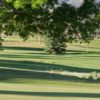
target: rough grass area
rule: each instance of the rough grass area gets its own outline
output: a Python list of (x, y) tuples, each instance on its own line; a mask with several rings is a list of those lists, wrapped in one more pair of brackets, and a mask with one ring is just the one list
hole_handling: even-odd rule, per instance
[[(99, 100), (100, 98), (100, 44), (100, 40), (95, 40), (90, 43), (87, 48), (85, 43), (81, 44), (75, 43), (72, 44), (68, 43), (67, 46), (65, 55), (48, 55), (44, 53), (44, 44), (42, 43), (40, 44), (32, 39), (32, 38), (27, 41), (23, 42), (19, 37), (7, 37), (5, 42), (3, 43), (4, 47), (4, 51), (0, 51), (0, 100), (36, 100), (34, 99), (43, 100), (72, 100)], [(10, 41), (11, 38), (13, 39), (13, 42)]]

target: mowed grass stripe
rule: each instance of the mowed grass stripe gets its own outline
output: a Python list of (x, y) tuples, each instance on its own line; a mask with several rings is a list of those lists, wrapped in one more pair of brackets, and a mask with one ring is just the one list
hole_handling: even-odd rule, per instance
[(31, 64), (27, 64), (20, 63), (16, 62), (18, 63), (10, 62), (12, 63), (8, 62), (4, 63), (6, 62), (0, 62), (2, 64), (7, 64), (5, 65), (10, 64), (22, 65), (27, 65), (34, 66)]

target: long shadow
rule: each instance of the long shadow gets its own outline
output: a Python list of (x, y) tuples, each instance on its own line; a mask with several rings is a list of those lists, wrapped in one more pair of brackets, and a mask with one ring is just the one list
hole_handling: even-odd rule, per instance
[[(38, 48), (24, 47), (14, 47), (6, 46), (2, 48), (6, 49), (4, 50), (8, 49), (6, 50), (19, 50), (32, 51), (44, 51), (44, 49), (42, 48)], [(66, 55), (70, 54), (74, 55), (73, 54), (75, 55), (76, 53), (76, 55), (79, 54), (86, 54), (86, 52), (85, 51), (75, 50), (66, 50), (66, 53), (64, 54), (68, 54)], [(88, 54), (100, 54), (100, 52), (95, 52), (89, 51)], [(44, 52), (43, 54), (45, 54)], [(83, 47), (83, 46), (82, 45), (82, 47)], [(40, 54), (41, 54), (41, 53), (40, 52)]]
[[(33, 53), (28, 55), (19, 54), (21, 55), (15, 54), (11, 55), (13, 54), (0, 54), (0, 56), (4, 58), (4, 57), (7, 58), (25, 58), (29, 59), (27, 58), (36, 59), (47, 59), (48, 58), (48, 59), (50, 58), (45, 55), (47, 54), (40, 53), (36, 54), (37, 53)], [(52, 58), (51, 57), (51, 59), (52, 59)]]
[[(88, 72), (92, 71), (96, 71), (99, 72), (100, 70), (96, 70), (81, 68), (77, 68), (70, 66), (64, 66), (53, 64), (38, 63), (34, 62), (28, 62), (24, 61), (26, 62), (19, 61), (21, 62), (17, 61), (13, 61), (7, 60), (9, 61), (4, 60), (3, 59), (1, 64), (0, 62), (0, 82), (6, 82), (10, 83), (8, 82), (12, 83), (10, 82), (18, 83), (16, 82), (21, 83), (23, 83), (24, 81), (17, 80), (19, 81), (17, 81), (12, 79), (17, 79), (17, 78), (22, 80), (23, 79), (24, 79), (27, 80), (25, 82), (28, 82), (28, 80), (25, 79), (30, 79), (34, 80), (35, 79), (43, 80), (41, 79), (45, 80), (43, 79), (47, 80), (62, 81), (77, 82), (81, 82), (84, 83), (82, 82), (91, 83), (100, 83), (100, 79), (94, 80), (92, 79), (80, 78), (76, 76), (62, 75), (58, 73), (53, 73), (54, 68), (56, 70), (58, 69), (59, 71), (59, 68), (64, 68), (66, 70), (70, 69), (70, 71), (75, 71), (76, 69), (76, 72), (80, 72), (81, 70), (81, 72), (86, 71), (84, 72), (90, 71)], [(40, 70), (38, 71), (35, 70)], [(43, 72), (44, 71), (46, 72)]]
[(68, 55), (73, 55), (84, 54), (85, 52), (84, 51), (76, 50), (66, 50), (65, 54)]
[(71, 66), (60, 65), (56, 64), (52, 64), (40, 62), (36, 62), (26, 61), (20, 61), (6, 60), (1, 60), (0, 58), (0, 66), (4, 67), (15, 68), (24, 69), (39, 70), (44, 71), (53, 69), (51, 70), (60, 70), (61, 69), (65, 71), (76, 72), (89, 72), (89, 73), (94, 71), (99, 72), (100, 72), (100, 70), (98, 69), (92, 69), (86, 68), (82, 68)]
[(6, 50), (19, 50), (32, 51), (44, 51), (44, 49), (42, 48), (37, 48), (25, 47), (14, 47), (6, 46), (2, 48), (6, 49), (4, 50), (8, 49)]
[(28, 71), (23, 70), (9, 69), (0, 69), (0, 81), (3, 81), (8, 80), (9, 83), (9, 79), (17, 78), (22, 79), (23, 78), (24, 79), (28, 79), (26, 78), (31, 79), (41, 79), (52, 80), (59, 81), (57, 80), (67, 81), (65, 80), (70, 81), (76, 81), (74, 82), (87, 81), (88, 83), (88, 80), (82, 79), (78, 77), (74, 76), (72, 76), (57, 74), (53, 73), (43, 72), (30, 71), (26, 70)]
[[(23, 61), (18, 61), (8, 60), (4, 60), (0, 59), (0, 66), (2, 66), (4, 68), (8, 67), (9, 68), (16, 68), (30, 70), (28, 69), (32, 70), (47, 71), (53, 70), (57, 70), (57, 71), (61, 69), (66, 71), (75, 72), (94, 72), (92, 71), (100, 72), (99, 68), (98, 70), (96, 69), (82, 68), (71, 66), (66, 66), (62, 65), (54, 64), (39, 62)], [(26, 78), (39, 79), (56, 80), (63, 80), (79, 82), (90, 82), (91, 80), (90, 80), (79, 78), (75, 76), (60, 75), (56, 74), (46, 73), (42, 72), (38, 72), (22, 71), (7, 69), (0, 69), (0, 80), (9, 80), (11, 78)], [(5, 49), (15, 50), (17, 50), (15, 51), (20, 50), (37, 51), (43, 51), (43, 49), (41, 48), (37, 48), (21, 47), (5, 47)], [(8, 58), (26, 58), (24, 57), (28, 58), (29, 54), (28, 56), (22, 55), (14, 55), (4, 54), (0, 54), (2, 56)], [(65, 54), (69, 54), (68, 53), (73, 55), (73, 54), (77, 55), (78, 54), (83, 54), (84, 52), (85, 51), (69, 50), (65, 50), (68, 52)], [(36, 56), (32, 55), (37, 59), (41, 59), (42, 61), (42, 57), (44, 59), (48, 59), (47, 58), (45, 55), (40, 56)], [(92, 54), (94, 53), (99, 54), (100, 52), (89, 52)], [(92, 82), (100, 82), (100, 80), (94, 81), (92, 80)], [(42, 52), (38, 53), (36, 54), (42, 54), (40, 53)]]
[(81, 58), (86, 60), (87, 59), (95, 59), (99, 60), (100, 59), (100, 55), (95, 56), (83, 55), (85, 56), (80, 55), (82, 56), (75, 55), (73, 56), (69, 56), (65, 57), (67, 56), (61, 56), (63, 55), (56, 57), (58, 56), (50, 56), (43, 53), (27, 53), (23, 54), (0, 54), (1, 57), (6, 58), (18, 58), (22, 59), (20, 58), (24, 59), (22, 58), (33, 59), (40, 59), (41, 61), (40, 62), (44, 60), (50, 59), (48, 60), (52, 59), (51, 60), (53, 59), (54, 60), (60, 59), (58, 60), (63, 60), (72, 59), (70, 58), (74, 59), (78, 58), (76, 59)]
[(76, 97), (89, 98), (100, 98), (100, 93), (79, 93), (65, 92), (30, 92), (16, 91), (12, 91), (0, 90), (0, 94), (14, 95), (27, 95), (31, 96), (29, 95), (34, 96), (40, 96), (53, 97)]
[(0, 82), (15, 83), (33, 83), (35, 79), (38, 80), (36, 79), (40, 80), (55, 81), (61, 81), (62, 83), (67, 81), (68, 82), (75, 82), (79, 83), (77, 82), (86, 83), (100, 83), (100, 79), (94, 80), (90, 78), (91, 79), (81, 78), (80, 78), (76, 76), (66, 75), (62, 75), (58, 73), (59, 74), (55, 73), (50, 72), (52, 73), (48, 72), (42, 72), (27, 70), (10, 69), (0, 69)]

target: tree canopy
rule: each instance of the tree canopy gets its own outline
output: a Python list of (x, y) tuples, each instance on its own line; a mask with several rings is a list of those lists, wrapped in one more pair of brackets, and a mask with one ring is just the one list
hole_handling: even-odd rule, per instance
[(38, 8), (40, 5), (48, 3), (47, 2), (47, 0), (5, 0), (9, 3), (13, 3), (13, 6), (18, 9), (19, 8), (23, 8), (27, 5), (26, 4), (30, 3), (32, 8)]
[(58, 0), (1, 0), (0, 3), (0, 32), (4, 32), (8, 35), (13, 34), (13, 32), (17, 32), (19, 35), (25, 39), (27, 39), (30, 35), (34, 33), (35, 34), (39, 33), (40, 34), (48, 34), (52, 36), (52, 37), (59, 38), (62, 34), (66, 34), (66, 40), (71, 42), (74, 39), (78, 37), (79, 37), (84, 40), (87, 41), (91, 39), (95, 33), (96, 28), (98, 28), (99, 24), (100, 17), (96, 17), (99, 13), (99, 7), (100, 5), (95, 2), (95, 0), (84, 0), (84, 1), (80, 7), (75, 7), (69, 4), (64, 2), (61, 4), (58, 3)]

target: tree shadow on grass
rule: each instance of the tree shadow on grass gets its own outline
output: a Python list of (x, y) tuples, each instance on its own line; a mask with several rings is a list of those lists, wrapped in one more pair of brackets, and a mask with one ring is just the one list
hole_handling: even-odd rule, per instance
[[(43, 79), (48, 80), (61, 81), (61, 80), (63, 81), (78, 82), (96, 83), (99, 83), (100, 81), (100, 79), (96, 80), (83, 78), (80, 78), (76, 76), (63, 75), (59, 74), (59, 71), (61, 71), (63, 68), (65, 71), (69, 71), (68, 70), (72, 72), (91, 72), (95, 71), (100, 72), (100, 70), (89, 69), (85, 68), (79, 68), (70, 66), (66, 66), (54, 64), (43, 63), (37, 62), (24, 61), (20, 61), (4, 60), (0, 60), (0, 81), (5, 82), (5, 81), (7, 82), (11, 82), (12, 79), (18, 79), (16, 78), (22, 79), (26, 79), (26, 81), (28, 81), (27, 79), (33, 80), (34, 79), (41, 79), (39, 80)], [(58, 73), (54, 73), (53, 71), (58, 72)], [(21, 82), (19, 79), (18, 83)], [(14, 82), (13, 80), (12, 82)]]
[(65, 54), (68, 55), (77, 55), (86, 53), (86, 52), (78, 50), (66, 50)]
[(75, 76), (71, 76), (65, 75), (57, 74), (50, 72), (52, 73), (48, 72), (44, 72), (32, 71), (29, 70), (25, 71), (27, 70), (23, 70), (9, 69), (0, 69), (0, 80), (7, 80), (15, 78), (21, 78), (25, 79), (23, 78), (28, 79), (26, 78), (31, 79), (39, 79), (54, 80), (63, 80), (67, 81), (65, 80), (75, 81), (80, 79), (82, 79)]
[(19, 50), (32, 51), (44, 51), (44, 49), (42, 48), (38, 48), (26, 47), (16, 47), (8, 46), (4, 46), (6, 47), (2, 47), (6, 50)]
[(79, 93), (65, 92), (30, 92), (16, 91), (12, 91), (0, 90), (0, 94), (13, 95), (21, 95), (34, 96), (39, 96), (52, 97), (76, 97), (89, 98), (100, 98), (100, 93)]
[(71, 55), (70, 53), (70, 56), (64, 55), (66, 56), (61, 55), (60, 57), (60, 55), (56, 56), (52, 55), (48, 55), (40, 52), (41, 53), (27, 53), (13, 54), (0, 54), (1, 57), (9, 59), (10, 58), (12, 59), (15, 58), (19, 59), (17, 58), (22, 59), (20, 58), (24, 59), (22, 58), (29, 59), (37, 59), (41, 61), (39, 62), (42, 62), (48, 59), (50, 61), (51, 59), (53, 62), (50, 63), (54, 63), (54, 61), (53, 60), (62, 60), (60, 61), (65, 60), (65, 62), (68, 58), (68, 60), (72, 58), (73, 59), (78, 59), (76, 60), (81, 59), (85, 59), (86, 60), (87, 59), (92, 60), (90, 59), (94, 60), (92, 59), (97, 60), (95, 59), (99, 60), (100, 59), (100, 55), (95, 56), (89, 55), (82, 55), (80, 56), (76, 54), (77, 55), (73, 54)]
[[(81, 82), (100, 82), (100, 80), (90, 80), (82, 78), (77, 77), (75, 76), (61, 75), (52, 73), (38, 72), (32, 71), (34, 72), (28, 71), (24, 71), (26, 70), (30, 70), (47, 71), (53, 70), (55, 71), (59, 71), (60, 69), (60, 71), (64, 70), (62, 71), (78, 72), (94, 72), (92, 71), (100, 72), (100, 70), (94, 69), (85, 68), (81, 68), (73, 66), (66, 66), (62, 65), (54, 64), (39, 62), (23, 61), (6, 60), (0, 59), (0, 67), (1, 65), (2, 69), (0, 69), (0, 80), (8, 80), (14, 78), (25, 78), (38, 79), (55, 80), (73, 81), (78, 82), (78, 81)], [(43, 51), (44, 50), (40, 48), (36, 48), (22, 47), (8, 47), (8, 49), (13, 50), (20, 50), (35, 51), (39, 51), (40, 54), (42, 50)], [(24, 58), (26, 56), (20, 55), (12, 55), (6, 54), (2, 54), (0, 55), (6, 58), (22, 58), (20, 57)], [(84, 53), (83, 51), (71, 50), (67, 51), (71, 53), (70, 54), (74, 55), (72, 54), (78, 54), (79, 51), (81, 55), (83, 53)], [(48, 58), (42, 55), (41, 57), (37, 56), (33, 56), (37, 58), (35, 59), (41, 59), (41, 60), (43, 59), (41, 58), (46, 59)], [(20, 69), (18, 70), (6, 69), (8, 68), (13, 68)], [(90, 52), (93, 53), (99, 53), (97, 52)], [(26, 69), (22, 71), (21, 70), (21, 69)], [(27, 56), (26, 58), (28, 58)]]
[[(57, 70), (61, 69), (66, 71), (75, 72), (94, 72), (92, 71), (100, 72), (100, 70), (94, 69), (85, 68), (81, 68), (73, 66), (67, 66), (55, 64), (45, 63), (42, 62), (42, 59), (57, 59), (57, 57), (53, 56), (48, 56), (44, 55), (44, 54), (42, 51), (43, 54), (41, 54), (41, 51), (45, 50), (41, 48), (37, 48), (23, 47), (7, 47), (6, 45), (5, 49), (15, 50), (16, 53), (18, 51), (16, 50), (21, 50), (34, 51), (38, 51), (40, 52), (35, 54), (37, 55), (32, 54), (34, 55), (30, 54), (28, 55), (29, 54), (25, 53), (26, 55), (19, 54), (21, 55), (15, 54), (0, 54), (0, 56), (4, 57), (5, 58), (25, 58), (29, 59), (27, 58), (34, 59), (32, 58), (37, 59), (41, 59), (41, 62), (37, 62), (25, 61), (20, 61), (6, 60), (2, 60), (1, 58), (0, 62), (0, 66), (5, 67), (15, 68), (26, 69), (39, 70), (43, 71), (50, 70), (50, 69)], [(71, 50), (66, 50), (67, 53), (65, 54), (70, 54), (74, 55), (75, 53), (75, 55), (79, 54), (83, 54), (84, 52), (85, 51)], [(100, 52), (91, 52), (89, 53), (94, 53), (98, 54)], [(60, 55), (59, 58), (59, 59), (63, 59), (65, 58), (63, 57), (60, 58)], [(87, 56), (90, 57), (92, 56)], [(92, 57), (93, 59), (93, 56)]]
[(62, 83), (65, 82), (75, 82), (79, 83), (77, 82), (86, 83), (100, 83), (100, 79), (94, 80), (92, 79), (80, 78), (76, 76), (66, 75), (62, 75), (58, 73), (48, 72), (42, 72), (31, 70), (27, 70), (13, 69), (5, 69), (1, 68), (3, 69), (0, 68), (0, 82), (15, 83), (34, 83), (35, 80), (39, 80), (54, 81), (61, 81)]
[[(44, 49), (43, 48), (39, 48), (25, 47), (16, 47), (8, 46), (4, 46), (6, 47), (2, 47), (6, 50), (18, 50), (31, 51), (44, 51)], [(66, 50), (65, 54), (67, 55), (70, 54), (74, 55), (81, 54), (86, 54), (87, 52), (86, 51), (76, 50)], [(100, 52), (97, 52), (89, 51), (88, 54), (100, 54)], [(44, 53), (42, 52), (42, 54), (46, 54)], [(84, 46), (79, 46), (82, 47)], [(41, 53), (40, 52), (40, 54), (41, 54)]]
[(60, 65), (56, 64), (52, 64), (48, 63), (38, 62), (24, 61), (20, 61), (6, 60), (1, 60), (0, 58), (0, 66), (5, 67), (13, 68), (26, 69), (36, 70), (43, 71), (51, 70), (51, 69), (56, 71), (57, 70), (65, 71), (76, 72), (86, 72), (84, 73), (89, 72), (89, 73), (92, 72), (97, 71), (95, 72), (100, 72), (100, 70), (98, 69), (92, 69), (86, 68), (82, 68), (71, 66)]
[[(45, 50), (42, 48), (37, 48), (23, 47), (5, 47), (5, 49), (14, 50), (15, 50), (16, 53), (18, 49), (19, 50), (32, 51), (34, 51), (31, 53), (32, 52), (27, 53), (29, 52), (25, 53), (26, 52), (22, 53), (24, 52), (19, 53), (19, 55), (15, 53), (16, 54), (0, 54), (0, 56), (7, 58), (29, 58), (34, 59), (32, 58), (39, 59), (55, 59), (58, 57), (56, 56), (54, 56), (48, 55), (43, 52)], [(64, 59), (65, 61), (65, 58), (70, 58), (72, 57), (66, 57), (66, 55), (70, 55), (74, 57), (73, 58), (75, 57), (75, 58), (79, 56), (77, 55), (81, 55), (81, 57), (85, 57), (86, 60), (87, 56), (89, 59), (89, 57), (94, 58), (94, 56), (89, 56), (89, 54), (100, 54), (100, 52), (90, 52), (86, 53), (85, 51), (75, 50), (66, 50), (66, 54), (65, 52), (64, 56), (63, 55), (60, 56), (63, 56), (63, 57), (58, 56), (60, 60), (61, 59)], [(86, 56), (82, 56), (81, 54), (88, 54)], [(96, 57), (99, 58), (99, 56), (95, 56), (96, 59)], [(40, 51), (38, 52), (34, 52), (35, 51)], [(73, 56), (76, 55), (78, 56)]]

